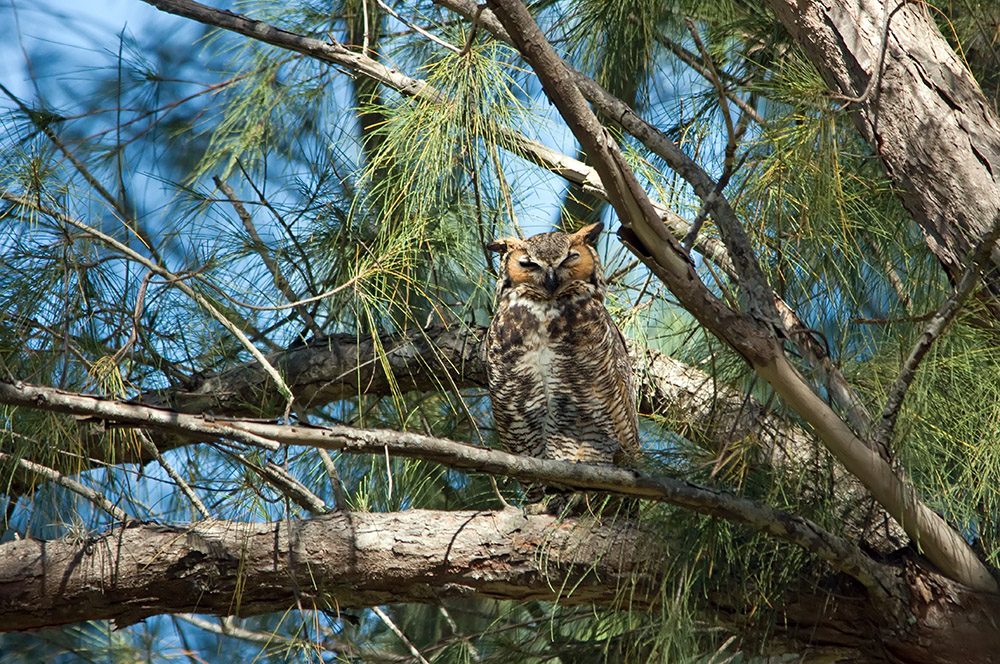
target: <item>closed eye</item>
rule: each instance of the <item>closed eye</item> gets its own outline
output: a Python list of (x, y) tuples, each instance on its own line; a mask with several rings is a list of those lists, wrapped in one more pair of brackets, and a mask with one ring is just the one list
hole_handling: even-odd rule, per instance
[(525, 255), (519, 259), (519, 265), (525, 268), (537, 268), (540, 266)]
[(564, 265), (570, 263), (574, 261), (580, 257), (580, 253), (576, 250), (569, 252), (569, 254), (561, 261), (560, 265)]

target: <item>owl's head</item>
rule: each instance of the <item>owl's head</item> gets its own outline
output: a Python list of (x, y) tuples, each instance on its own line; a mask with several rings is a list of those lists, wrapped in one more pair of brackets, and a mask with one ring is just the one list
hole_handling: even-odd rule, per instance
[(587, 226), (574, 233), (554, 232), (539, 234), (523, 240), (515, 238), (502, 238), (488, 244), (486, 248), (501, 253), (501, 264), (497, 288), (498, 296), (510, 288), (522, 295), (536, 299), (554, 299), (583, 294), (589, 294), (603, 298), (605, 289), (604, 275), (595, 243), (604, 226), (599, 222)]

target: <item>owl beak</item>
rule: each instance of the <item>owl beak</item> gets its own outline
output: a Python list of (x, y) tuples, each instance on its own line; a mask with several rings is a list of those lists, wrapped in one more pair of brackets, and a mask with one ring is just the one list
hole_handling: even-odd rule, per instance
[(543, 283), (543, 284), (550, 294), (553, 294), (558, 287), (559, 283), (555, 273), (555, 267), (547, 267)]

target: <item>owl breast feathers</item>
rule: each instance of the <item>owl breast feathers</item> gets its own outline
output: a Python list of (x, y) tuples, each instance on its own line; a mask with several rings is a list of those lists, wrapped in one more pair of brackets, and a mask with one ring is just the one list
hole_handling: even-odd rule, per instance
[(524, 240), (510, 238), (493, 241), (488, 248), (501, 254), (501, 267), (497, 285), (497, 310), (487, 335), (489, 390), (500, 441), (509, 452), (540, 458), (610, 465), (621, 452), (638, 449), (638, 435), (634, 379), (623, 337), (604, 306), (606, 288), (599, 256), (594, 245), (604, 225), (598, 222), (570, 235), (562, 232), (543, 233)]

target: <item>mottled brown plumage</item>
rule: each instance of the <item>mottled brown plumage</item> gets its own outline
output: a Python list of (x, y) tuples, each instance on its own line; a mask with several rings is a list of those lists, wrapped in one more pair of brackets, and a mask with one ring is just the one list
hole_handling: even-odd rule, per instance
[(638, 445), (637, 420), (633, 371), (622, 335), (604, 306), (606, 287), (600, 259), (594, 245), (604, 225), (596, 223), (571, 234), (556, 232), (537, 235), (527, 239), (500, 239), (487, 246), (502, 255), (497, 288), (497, 311), (487, 334), (489, 390), (500, 441), (511, 452), (539, 458), (611, 465), (623, 450), (634, 451)]

